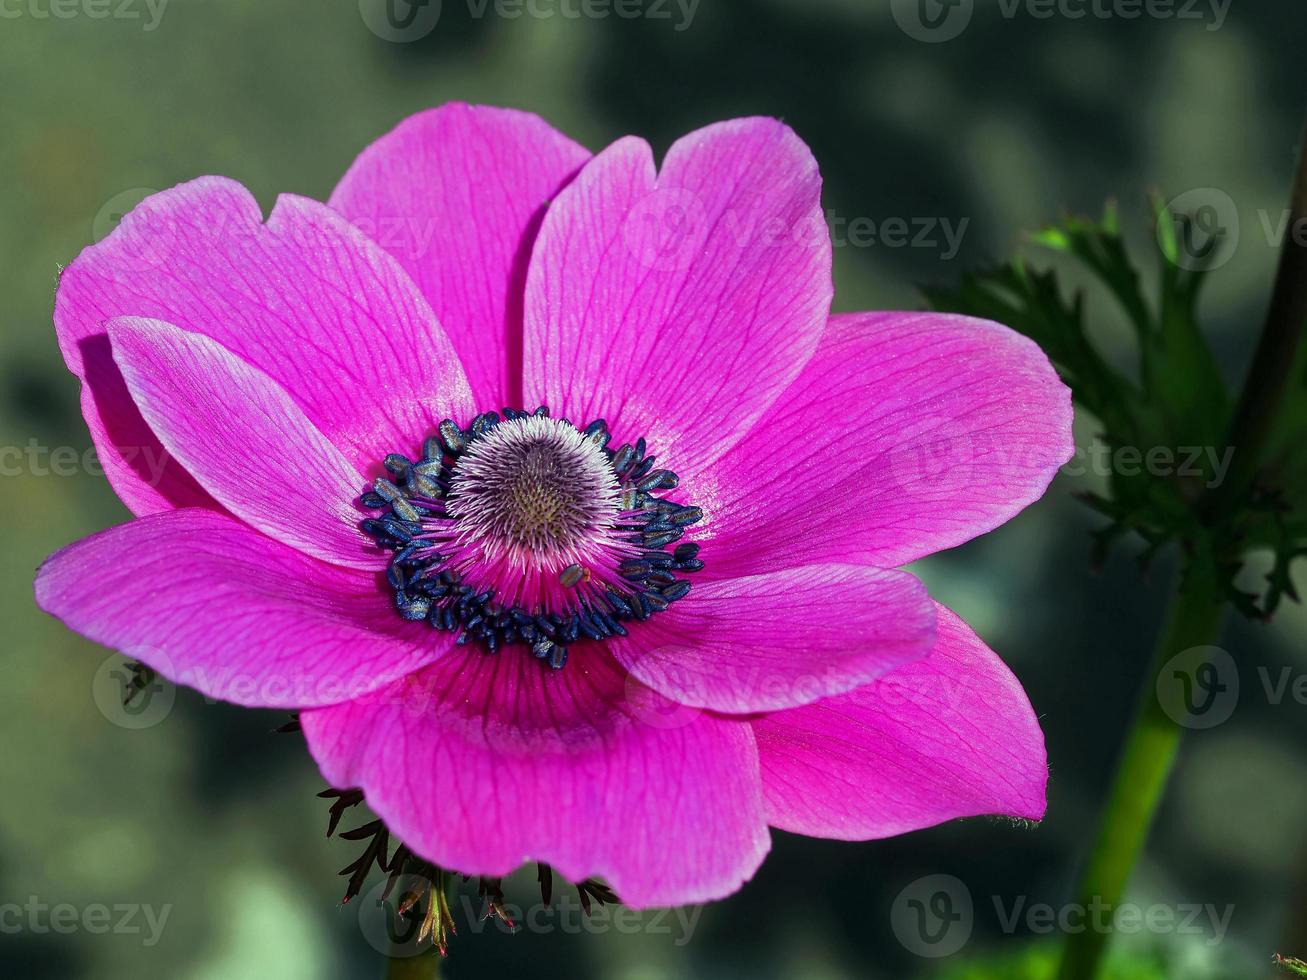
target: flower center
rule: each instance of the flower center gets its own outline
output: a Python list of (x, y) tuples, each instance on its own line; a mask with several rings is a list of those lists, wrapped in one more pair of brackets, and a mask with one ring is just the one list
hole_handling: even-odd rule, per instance
[(419, 460), (391, 453), (383, 463), (394, 479), (380, 478), (360, 500), (365, 507), (385, 512), (360, 524), (381, 548), (394, 552), (387, 574), (400, 616), (459, 634), (457, 643), (479, 642), (491, 653), (508, 644), (523, 644), (556, 669), (566, 664), (569, 645), (583, 638), (599, 640), (628, 634), (623, 623), (646, 620), (690, 592), (690, 583), (677, 575), (702, 569), (697, 543), (676, 544), (686, 528), (703, 518), (701, 509), (659, 495), (677, 488), (676, 474), (656, 468), (643, 438), (610, 450), (608, 426), (601, 418), (580, 429), (566, 419), (553, 419), (544, 406), (532, 414), (510, 409), (478, 415), (465, 430), (447, 418), (425, 442)]
[(476, 542), (487, 555), (505, 555), (522, 568), (550, 568), (562, 555), (581, 557), (591, 543), (608, 534), (620, 515), (620, 493), (617, 477), (602, 449), (566, 421), (535, 415), (503, 422), (469, 444), (454, 466), (448, 509), (469, 544)]

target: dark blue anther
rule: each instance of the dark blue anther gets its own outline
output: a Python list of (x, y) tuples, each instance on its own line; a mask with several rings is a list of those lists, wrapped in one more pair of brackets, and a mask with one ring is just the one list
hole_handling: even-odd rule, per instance
[(661, 489), (674, 489), (679, 483), (678, 476), (667, 469), (658, 469), (650, 472), (638, 482), (637, 487), (642, 493)]
[(582, 613), (577, 616), (578, 627), (584, 635), (593, 640), (600, 640), (604, 638), (604, 634), (593, 619), (589, 613)]
[(384, 533), (404, 543), (408, 543), (413, 539), (414, 535), (401, 521), (391, 517), (381, 519), (380, 523)]
[(661, 589), (661, 594), (668, 602), (679, 600), (689, 593), (691, 589), (691, 582), (682, 579), (676, 581), (672, 584), (666, 586)]
[(441, 439), (448, 452), (455, 455), (459, 454), (466, 448), (467, 442), (461, 430), (452, 420), (446, 419), (441, 422), (438, 427)]
[(659, 593), (655, 592), (648, 592), (643, 594), (644, 599), (653, 612), (657, 612), (665, 610), (669, 604), (668, 600)]
[(396, 453), (392, 453), (385, 456), (383, 463), (384, 467), (395, 476), (402, 477), (406, 474), (412, 465), (412, 461), (401, 454)]
[(499, 418), (496, 412), (487, 412), (477, 416), (474, 420), (470, 428), (470, 433), (472, 438), (477, 438), (484, 435), (499, 424)]
[(642, 538), (642, 543), (645, 548), (660, 548), (679, 539), (683, 533), (679, 530), (670, 530), (651, 534), (646, 533)]
[(580, 629), (578, 617), (574, 616), (563, 624), (559, 632), (559, 636), (564, 643), (571, 643), (576, 641), (579, 637), (579, 633)]
[(612, 461), (612, 465), (615, 472), (620, 476), (629, 467), (636, 457), (635, 448), (625, 443), (616, 453)]
[(407, 620), (416, 621), (424, 619), (428, 614), (431, 608), (431, 601), (425, 597), (417, 596), (411, 596), (400, 590), (396, 595), (396, 606), (401, 616)]
[(622, 577), (633, 580), (638, 580), (647, 576), (651, 570), (650, 564), (646, 561), (638, 559), (630, 559), (621, 563), (618, 568), (619, 573)]
[(648, 601), (647, 595), (643, 592), (635, 592), (633, 599), (633, 612), (637, 620), (644, 621), (648, 619), (652, 614), (653, 610)]
[(633, 615), (632, 608), (625, 598), (612, 590), (605, 592), (605, 597), (609, 603), (618, 615), (625, 616)]
[(422, 497), (436, 499), (443, 497), (445, 491), (435, 479), (421, 472), (416, 467), (410, 471), (406, 484), (410, 492)]
[(402, 498), (393, 501), (390, 506), (394, 514), (402, 520), (407, 522), (414, 523), (420, 522), (421, 516), (417, 509), (410, 502)]

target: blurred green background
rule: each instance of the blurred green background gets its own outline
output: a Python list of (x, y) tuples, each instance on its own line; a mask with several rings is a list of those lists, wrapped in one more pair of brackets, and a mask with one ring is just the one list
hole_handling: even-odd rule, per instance
[[(360, 149), (413, 110), (455, 99), (531, 108), (594, 149), (627, 132), (647, 136), (660, 151), (685, 130), (735, 114), (781, 115), (810, 143), (826, 175), (825, 205), (839, 218), (934, 220), (965, 228), (960, 247), (847, 244), (835, 249), (838, 309), (917, 307), (917, 282), (946, 281), (1011, 251), (1025, 231), (1065, 209), (1094, 211), (1115, 194), (1141, 246), (1149, 242), (1143, 192), (1219, 188), (1234, 200), (1243, 232), (1231, 260), (1213, 276), (1205, 317), (1231, 383), (1241, 378), (1259, 325), (1276, 258), (1263, 225), (1281, 214), (1305, 104), (1302, 53), (1307, 17), (1301, 0), (1174, 7), (1175, 16), (1131, 18), (1104, 2), (1080, 19), (978, 0), (964, 32), (943, 44), (919, 41), (899, 25), (913, 5), (866, 0), (702, 0), (695, 8), (643, 5), (640, 18), (565, 17), (561, 0), (511, 18), (471, 0), (445, 0), (439, 23), (420, 41), (393, 43), (369, 28), (381, 6), (370, 1), (174, 0), (111, 0), (0, 0), (0, 256), (5, 286), (0, 308), (0, 446), (87, 449), (74, 380), (64, 371), (49, 318), (57, 272), (144, 192), (212, 172), (244, 181), (267, 207), (286, 190), (323, 199)], [(354, 847), (326, 839), (320, 780), (297, 735), (270, 735), (285, 716), (209, 704), (191, 691), (169, 692), (137, 731), (114, 709), (105, 652), (36, 611), (30, 587), (36, 565), (57, 547), (128, 516), (103, 479), (83, 465), (11, 465), (0, 479), (5, 547), (0, 596), (8, 646), (0, 692), (0, 904), (171, 906), (156, 943), (139, 914), (140, 933), (42, 930), (26, 911), (0, 921), (0, 975), (18, 977), (333, 978), (377, 975), (379, 959), (334, 873), (355, 857)], [(1004, 929), (998, 905), (1066, 902), (1155, 636), (1170, 576), (1164, 562), (1142, 577), (1127, 552), (1091, 574), (1088, 533), (1097, 520), (1071, 496), (1093, 479), (1062, 476), (1046, 499), (999, 532), (920, 566), (934, 593), (965, 616), (1021, 676), (1046, 728), (1052, 774), (1048, 820), (1035, 830), (978, 819), (879, 843), (843, 844), (776, 835), (773, 856), (739, 896), (706, 909), (692, 932), (526, 931), (512, 937), (461, 922), (446, 976), (698, 977), (905, 978), (958, 970), (992, 955), (1012, 956), (987, 976), (1025, 976), (1038, 935)], [(1268, 627), (1232, 622), (1224, 644), (1239, 661), (1243, 696), (1229, 722), (1190, 736), (1131, 896), (1139, 903), (1233, 905), (1225, 938), (1158, 932), (1119, 937), (1124, 948), (1171, 964), (1158, 976), (1269, 977), (1272, 951), (1307, 953), (1307, 709), (1266, 695), (1262, 679), (1307, 674), (1307, 615), (1290, 603)], [(894, 898), (915, 879), (936, 873), (957, 877), (974, 897), (974, 933), (943, 963), (917, 955), (895, 936)], [(1124, 358), (1125, 329), (1104, 315), (1100, 337)], [(530, 874), (509, 895), (530, 902)]]

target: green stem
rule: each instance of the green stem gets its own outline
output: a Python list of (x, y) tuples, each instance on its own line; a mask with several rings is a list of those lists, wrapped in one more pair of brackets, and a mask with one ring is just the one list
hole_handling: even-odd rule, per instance
[(439, 958), (430, 952), (407, 957), (386, 957), (385, 980), (437, 980), (439, 973)]
[[(1282, 245), (1269, 309), (1231, 425), (1228, 443), (1235, 451), (1231, 466), (1222, 485), (1203, 503), (1203, 514), (1211, 524), (1225, 517), (1255, 477), (1277, 413), (1289, 384), (1291, 371), (1307, 322), (1307, 243), (1290, 232)], [(1307, 219), (1307, 134), (1305, 130), (1291, 193), (1288, 229), (1300, 228)]]
[[(1176, 756), (1183, 731), (1166, 713), (1157, 696), (1157, 675), (1172, 657), (1192, 647), (1210, 645), (1218, 638), (1223, 605), (1216, 577), (1208, 572), (1204, 564), (1190, 567), (1173, 599), (1168, 621), (1154, 653), (1142, 701), (1127, 740), (1087, 869), (1081, 882), (1080, 899), (1083, 908), (1114, 908), (1122, 897), (1131, 872), (1142, 849)], [(1091, 928), (1067, 937), (1058, 980), (1096, 980), (1109, 937), (1108, 930)]]

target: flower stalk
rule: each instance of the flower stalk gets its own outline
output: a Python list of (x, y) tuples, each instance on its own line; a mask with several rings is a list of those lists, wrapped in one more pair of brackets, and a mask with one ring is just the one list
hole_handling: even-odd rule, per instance
[[(1297, 234), (1287, 234), (1283, 243), (1268, 313), (1231, 426), (1229, 445), (1236, 448), (1231, 469), (1222, 486), (1211, 495), (1206, 507), (1208, 519), (1219, 519), (1225, 516), (1254, 477), (1291, 377), (1291, 373), (1307, 319), (1307, 245)], [(1301, 228), (1307, 221), (1307, 132), (1305, 128), (1291, 195), (1288, 229)]]
[(387, 957), (384, 976), (385, 980), (437, 980), (439, 973), (439, 957), (429, 954), (405, 957)]
[[(1218, 577), (1207, 561), (1192, 562), (1180, 582), (1149, 669), (1147, 686), (1124, 748), (1091, 857), (1081, 883), (1079, 896), (1084, 907), (1102, 903), (1112, 909), (1118, 904), (1145, 841), (1177, 754), (1184, 729), (1166, 714), (1156, 692), (1159, 673), (1174, 656), (1192, 647), (1212, 644), (1217, 639), (1224, 610)], [(1104, 930), (1089, 930), (1067, 937), (1058, 980), (1095, 980), (1111, 933)]]
[[(1217, 641), (1227, 597), (1204, 535), (1190, 554), (1148, 674), (1149, 683), (1125, 745), (1091, 856), (1081, 883), (1080, 898), (1087, 905), (1096, 901), (1114, 907), (1120, 900), (1151, 827), (1182, 738), (1183, 729), (1165, 713), (1156, 691), (1160, 672), (1178, 652)], [(1291, 234), (1284, 240), (1267, 317), (1230, 428), (1229, 445), (1235, 449), (1233, 464), (1225, 482), (1199, 503), (1198, 510), (1210, 527), (1226, 520), (1256, 478), (1263, 454), (1286, 393), (1307, 318), (1307, 248)], [(1110, 933), (1088, 930), (1067, 937), (1058, 980), (1094, 980), (1099, 976)], [(1307, 152), (1301, 152), (1292, 190), (1290, 228), (1307, 219)]]

